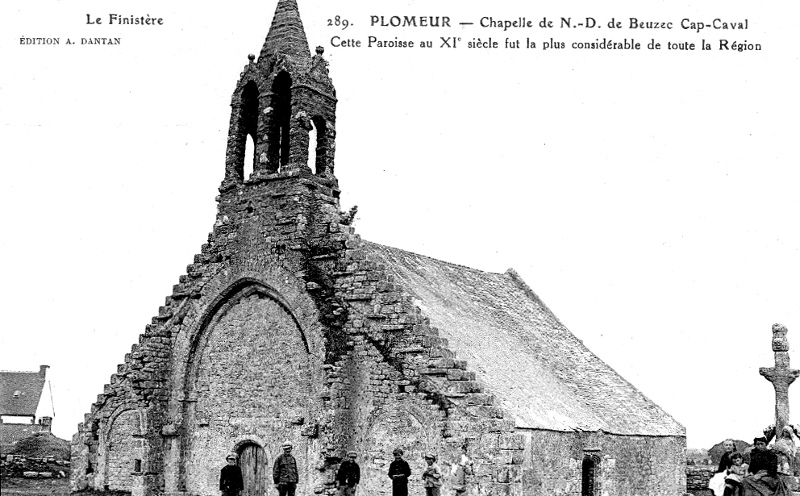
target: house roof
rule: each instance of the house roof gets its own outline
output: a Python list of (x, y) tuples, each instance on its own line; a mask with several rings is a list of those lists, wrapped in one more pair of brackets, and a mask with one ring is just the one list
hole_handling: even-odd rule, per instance
[(17, 443), (21, 440), (27, 438), (32, 435), (42, 431), (42, 426), (38, 424), (8, 424), (2, 423), (0, 426), (0, 452), (6, 454), (12, 451)]
[(0, 371), (0, 415), (31, 416), (35, 416), (45, 382), (44, 368), (37, 372), (20, 372)]
[(660, 436), (685, 436), (686, 429), (590, 351), (565, 327), (513, 270), (504, 274), (484, 272), (370, 242), (365, 242), (371, 260), (382, 263), (428, 318), (459, 358), (467, 360), (469, 367), (516, 422), (517, 427), (563, 431), (603, 431), (614, 434)]

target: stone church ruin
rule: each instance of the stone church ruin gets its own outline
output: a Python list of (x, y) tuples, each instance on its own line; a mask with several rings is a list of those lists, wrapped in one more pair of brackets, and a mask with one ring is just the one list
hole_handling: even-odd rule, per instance
[[(273, 491), (270, 468), (284, 441), (292, 442), (300, 476), (298, 495), (335, 494), (334, 473), (347, 450), (357, 450), (362, 470), (361, 495), (391, 494), (387, 472), (394, 448), (401, 447), (412, 468), (410, 494), (421, 494), (422, 453), (434, 451), (445, 474), (466, 448), (476, 467), (467, 489), (469, 495), (680, 495), (685, 491), (685, 429), (583, 346), (512, 269), (503, 274), (483, 272), (360, 239), (339, 207), (339, 184), (334, 171), (336, 94), (320, 47), (311, 54), (295, 0), (279, 0), (269, 33), (258, 57), (251, 55), (234, 90), (225, 165), (213, 231), (172, 292), (92, 406), (72, 440), (72, 487), (130, 491), (136, 495), (216, 495), (220, 467), (230, 451), (238, 452), (248, 495)], [(244, 164), (247, 141), (254, 149), (252, 164)], [(443, 494), (450, 493), (450, 482), (445, 478)]]

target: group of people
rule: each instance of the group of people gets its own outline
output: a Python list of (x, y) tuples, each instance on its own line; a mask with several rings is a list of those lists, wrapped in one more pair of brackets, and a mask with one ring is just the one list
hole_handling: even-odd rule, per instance
[(716, 496), (790, 496), (792, 488), (793, 468), (796, 451), (797, 428), (788, 425), (783, 428), (777, 440), (769, 447), (769, 442), (776, 436), (775, 427), (771, 426), (764, 430), (764, 436), (756, 437), (753, 441), (754, 445), (749, 457), (749, 463), (745, 463), (744, 455), (738, 452), (733, 439), (727, 439), (723, 444), (725, 451), (721, 458), (717, 473), (708, 484)]
[[(273, 480), (279, 496), (294, 496), (298, 480), (297, 462), (291, 453), (292, 445), (287, 442), (282, 445), (283, 452), (273, 463)], [(356, 461), (357, 455), (356, 451), (349, 451), (346, 458), (341, 462), (336, 474), (336, 480), (340, 496), (354, 496), (361, 479), (360, 467)], [(403, 450), (398, 448), (393, 451), (394, 459), (389, 466), (388, 477), (392, 480), (392, 496), (408, 496), (408, 482), (412, 474), (409, 464), (403, 458)], [(241, 471), (237, 463), (238, 456), (234, 453), (227, 455), (227, 465), (221, 469), (219, 488), (223, 496), (238, 496), (244, 487)], [(436, 462), (435, 454), (429, 453), (424, 456), (426, 466), (421, 476), (427, 496), (441, 496), (440, 492), (443, 481), (442, 471)], [(452, 467), (451, 474), (454, 496), (464, 496), (467, 488), (467, 476), (472, 474), (473, 463), (466, 453), (466, 446), (460, 458)]]

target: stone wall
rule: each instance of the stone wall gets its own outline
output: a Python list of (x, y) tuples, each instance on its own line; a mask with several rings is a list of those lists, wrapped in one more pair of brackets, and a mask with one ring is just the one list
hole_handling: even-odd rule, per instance
[(582, 495), (583, 473), (583, 461), (588, 458), (593, 460), (595, 467), (594, 485), (597, 494), (608, 494), (618, 496), (671, 496), (682, 494), (686, 484), (684, 447), (686, 438), (669, 437), (621, 436), (603, 433), (570, 433), (536, 430), (525, 430), (525, 460), (521, 475), (526, 494), (569, 495)]
[(708, 466), (709, 467), (695, 466), (687, 466), (686, 468), (687, 486), (687, 492), (695, 496), (713, 496), (712, 491), (708, 487), (709, 481), (716, 471), (716, 467)]
[(232, 306), (208, 332), (207, 341), (197, 362), (196, 397), (193, 421), (187, 422), (189, 453), (186, 489), (192, 493), (210, 494), (218, 487), (218, 473), (208, 468), (219, 466), (228, 453), (249, 441), (255, 442), (264, 448), (270, 463), (281, 451), (281, 443), (291, 440), (303, 484), (309, 486), (309, 447), (298, 427), (302, 426), (313, 407), (309, 404), (313, 399), (310, 368), (312, 359), (307, 351), (301, 331), (288, 313), (273, 300), (254, 294)]
[(108, 431), (104, 446), (107, 451), (105, 467), (97, 472), (99, 475), (102, 471), (105, 480), (101, 484), (112, 490), (130, 490), (134, 485), (134, 478), (142, 473), (141, 464), (137, 471), (136, 461), (144, 458), (142, 439), (141, 417), (138, 411), (127, 410), (118, 415)]

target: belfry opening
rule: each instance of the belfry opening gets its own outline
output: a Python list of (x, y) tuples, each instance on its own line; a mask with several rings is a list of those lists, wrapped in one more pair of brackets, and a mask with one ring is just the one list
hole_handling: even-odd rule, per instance
[(292, 110), (291, 91), (292, 81), (288, 73), (280, 72), (275, 78), (271, 88), (272, 94), (272, 109), (268, 116), (269, 121), (268, 142), (268, 172), (278, 172), (289, 163), (290, 155), (290, 142), (291, 138), (290, 119)]

